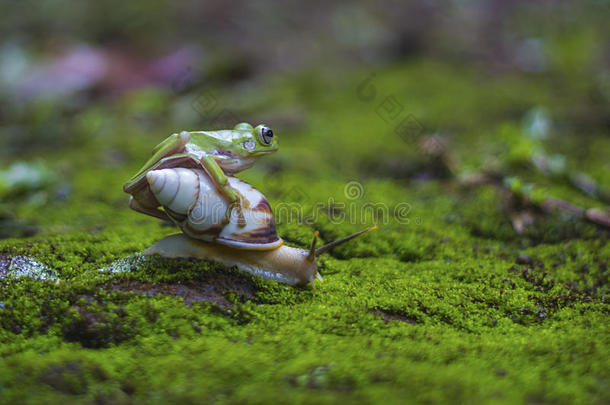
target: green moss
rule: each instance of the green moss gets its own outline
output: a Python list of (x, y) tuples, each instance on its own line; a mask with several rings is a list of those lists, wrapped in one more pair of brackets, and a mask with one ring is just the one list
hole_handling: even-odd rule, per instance
[[(523, 235), (516, 234), (504, 209), (503, 194), (492, 186), (463, 190), (446, 177), (414, 181), (433, 164), (416, 144), (403, 141), (375, 111), (384, 97), (394, 94), (430, 133), (447, 129), (453, 155), (464, 168), (482, 166), (491, 156), (508, 162), (507, 173), (585, 207), (596, 203), (559, 179), (542, 176), (523, 163), (531, 152), (528, 140), (511, 149), (524, 113), (542, 103), (553, 113), (566, 107), (546, 94), (551, 83), (526, 77), (487, 78), (483, 87), (476, 72), (423, 62), (379, 70), (375, 82), (378, 98), (370, 103), (359, 99), (355, 89), (367, 74), (342, 72), (341, 77), (313, 74), (279, 79), (260, 90), (260, 105), (243, 107), (254, 116), (273, 104), (268, 100), (285, 95), (280, 115), (302, 110), (308, 115), (296, 129), (276, 128), (282, 150), (242, 175), (268, 196), (278, 216), (278, 232), (290, 245), (307, 247), (316, 229), (325, 243), (377, 222), (381, 228), (333, 251), (319, 260), (324, 282), (303, 289), (282, 285), (212, 263), (143, 258), (136, 253), (177, 229), (129, 210), (121, 187), (150, 152), (150, 148), (170, 132), (194, 123), (168, 120), (165, 106), (185, 101), (157, 91), (130, 95), (116, 105), (95, 104), (73, 124), (79, 147), (43, 153), (48, 163), (71, 186), (68, 195), (37, 206), (24, 199), (11, 201), (11, 207), (21, 219), (36, 222), (38, 233), (32, 237), (0, 240), (0, 274), (14, 256), (26, 256), (51, 268), (59, 278), (47, 281), (10, 277), (0, 279), (0, 400), (9, 403), (337, 403), (539, 402), (546, 403), (602, 403), (609, 402), (608, 231), (560, 214), (540, 214)], [(561, 150), (575, 167), (608, 184), (601, 138), (589, 144), (591, 160), (579, 164), (569, 147)], [(349, 181), (359, 182), (356, 198), (344, 190)], [(297, 210), (279, 215), (287, 203)], [(499, 134), (494, 143), (481, 134)], [(558, 144), (570, 136), (559, 133)]]

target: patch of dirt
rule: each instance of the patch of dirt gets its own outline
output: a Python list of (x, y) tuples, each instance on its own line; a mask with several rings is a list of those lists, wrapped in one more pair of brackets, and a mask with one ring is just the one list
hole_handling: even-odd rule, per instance
[(408, 323), (413, 325), (418, 324), (417, 319), (410, 318), (404, 315), (389, 311), (381, 309), (376, 309), (370, 312), (375, 315), (379, 315), (387, 324), (390, 321), (399, 321)]
[(240, 296), (244, 300), (253, 298), (255, 294), (255, 288), (253, 284), (248, 282), (229, 277), (221, 277), (211, 278), (198, 284), (183, 284), (151, 283), (134, 280), (127, 280), (119, 282), (115, 282), (110, 285), (110, 289), (116, 291), (131, 292), (153, 296), (157, 294), (161, 294), (181, 297), (184, 301), (186, 305), (190, 306), (195, 303), (203, 301), (212, 303), (222, 309), (230, 309), (235, 305), (226, 298), (226, 292), (229, 291)]
[(68, 394), (85, 394), (87, 391), (87, 383), (79, 363), (75, 361), (60, 365), (51, 365), (40, 377), (41, 382), (50, 386), (56, 390)]
[(79, 342), (83, 347), (90, 348), (105, 348), (112, 344), (117, 345), (132, 338), (137, 332), (135, 321), (128, 322), (127, 319), (128, 314), (122, 306), (111, 308), (89, 295), (82, 295), (78, 298), (87, 302), (82, 305), (74, 305), (71, 307), (75, 312), (68, 310), (62, 320), (62, 330), (64, 338), (68, 341), (73, 342)]

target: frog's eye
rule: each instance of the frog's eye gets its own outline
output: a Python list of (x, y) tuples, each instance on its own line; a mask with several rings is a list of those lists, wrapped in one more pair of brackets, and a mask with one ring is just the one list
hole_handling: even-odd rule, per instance
[(259, 133), (262, 140), (264, 144), (268, 145), (272, 143), (273, 137), (273, 132), (270, 128), (263, 126), (262, 126)]

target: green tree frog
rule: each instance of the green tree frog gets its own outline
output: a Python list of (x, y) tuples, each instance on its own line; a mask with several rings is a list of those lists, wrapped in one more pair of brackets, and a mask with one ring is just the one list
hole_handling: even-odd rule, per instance
[(271, 129), (265, 125), (261, 124), (255, 127), (247, 123), (239, 123), (231, 130), (181, 132), (171, 135), (153, 149), (152, 156), (132, 178), (123, 185), (124, 192), (131, 194), (130, 207), (137, 211), (163, 219), (169, 220), (168, 215), (159, 208), (159, 204), (150, 191), (145, 175), (152, 170), (177, 167), (196, 168), (203, 168), (215, 183), (219, 191), (231, 202), (225, 215), (228, 222), (233, 208), (237, 210), (240, 225), (245, 224), (240, 199), (233, 188), (229, 186), (227, 177), (252, 166), (259, 157), (277, 151), (278, 147), (278, 142)]

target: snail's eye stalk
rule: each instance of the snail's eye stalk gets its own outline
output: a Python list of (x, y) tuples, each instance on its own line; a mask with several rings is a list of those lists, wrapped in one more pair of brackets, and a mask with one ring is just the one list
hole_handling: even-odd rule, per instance
[(319, 257), (322, 254), (335, 247), (353, 239), (363, 234), (373, 230), (377, 229), (377, 224), (370, 227), (341, 239), (331, 242), (317, 249), (315, 249), (314, 254), (315, 257)]
[(315, 255), (315, 251), (317, 240), (319, 233), (318, 231), (315, 231), (310, 250), (308, 255), (307, 258), (308, 261), (312, 262), (314, 261), (316, 257)]
[(269, 128), (265, 126), (261, 126), (259, 134), (262, 141), (265, 145), (269, 145), (272, 143), (273, 137), (274, 136), (273, 131)]

